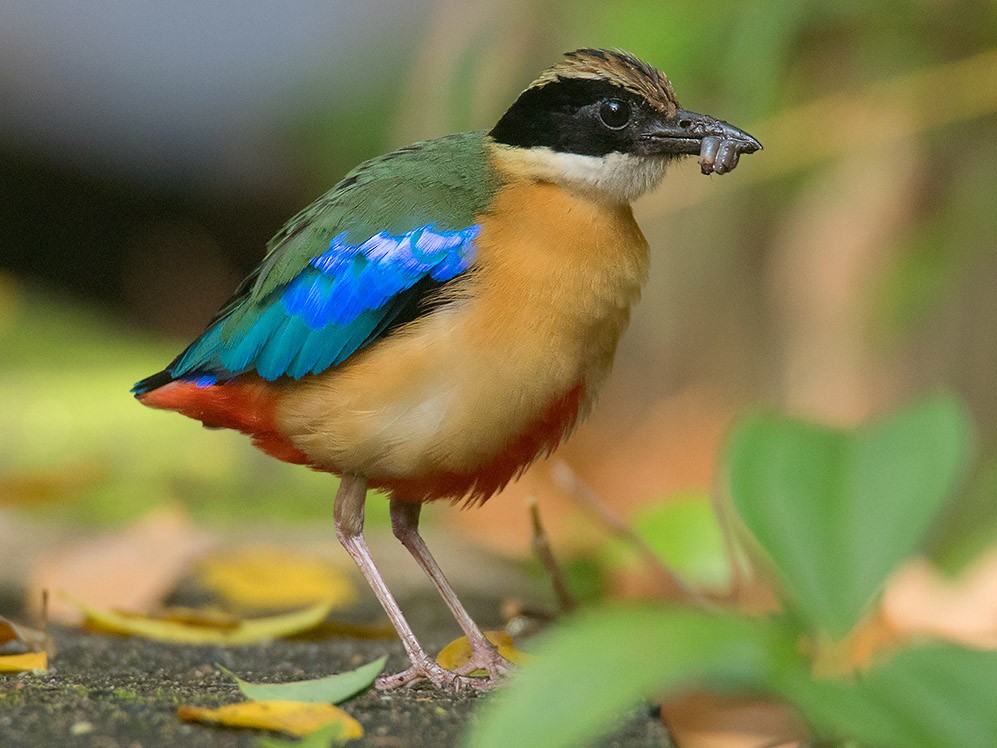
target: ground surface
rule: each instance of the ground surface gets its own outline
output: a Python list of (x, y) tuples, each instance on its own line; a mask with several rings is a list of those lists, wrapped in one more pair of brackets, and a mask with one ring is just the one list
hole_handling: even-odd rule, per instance
[[(211, 665), (218, 662), (249, 680), (278, 682), (318, 677), (352, 668), (390, 652), (388, 669), (401, 669), (406, 662), (399, 643), (382, 640), (333, 639), (316, 642), (283, 641), (233, 648), (168, 645), (127, 638), (107, 637), (62, 628), (53, 632), (58, 650), (49, 673), (0, 676), (0, 745), (4, 748), (35, 747), (124, 748), (253, 746), (260, 732), (184, 724), (175, 715), (177, 705), (215, 706), (242, 700), (233, 682)], [(411, 688), (386, 694), (369, 691), (342, 706), (364, 726), (366, 736), (350, 746), (459, 746), (475, 710), (489, 695), (445, 695), (426, 688)], [(665, 730), (649, 711), (635, 715), (609, 739), (598, 744), (608, 746), (668, 746)], [(427, 599), (414, 606), (421, 611), (435, 611), (437, 605)], [(425, 642), (433, 652), (447, 642), (446, 636), (440, 641)]]

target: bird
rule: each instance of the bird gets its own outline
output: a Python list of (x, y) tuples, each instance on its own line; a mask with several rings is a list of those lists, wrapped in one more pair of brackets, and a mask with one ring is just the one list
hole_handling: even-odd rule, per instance
[[(362, 573), (401, 638), (410, 666), (375, 682), (381, 690), (427, 681), (442, 690), (489, 689), (505, 681), (513, 670), (468, 614), (418, 532), (422, 504), (440, 500), (472, 506), (482, 503), (559, 445), (588, 413), (611, 368), (615, 351), (649, 271), (649, 246), (632, 214), (631, 202), (656, 187), (672, 162), (697, 153), (704, 174), (723, 174), (735, 168), (740, 156), (762, 148), (757, 139), (724, 121), (681, 108), (668, 78), (655, 67), (622, 50), (584, 48), (567, 53), (523, 90), (491, 130), (458, 133), (410, 144), (359, 165), (322, 196), (289, 220), (270, 242), (261, 262), (195, 339), (163, 370), (138, 382), (131, 392), (146, 406), (178, 412), (211, 428), (232, 428), (250, 436), (254, 445), (275, 458), (339, 476), (333, 511), (336, 535)], [(392, 531), (426, 573), (472, 645), (467, 665), (451, 672), (435, 662), (420, 643), (376, 566), (363, 535), (367, 489), (377, 489), (388, 496)]]

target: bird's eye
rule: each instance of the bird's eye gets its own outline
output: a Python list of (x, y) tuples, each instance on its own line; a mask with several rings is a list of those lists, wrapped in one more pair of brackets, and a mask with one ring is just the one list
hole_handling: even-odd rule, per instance
[(599, 116), (604, 125), (610, 129), (617, 130), (624, 128), (630, 122), (631, 112), (630, 107), (627, 102), (617, 99), (609, 99), (602, 104), (599, 110)]

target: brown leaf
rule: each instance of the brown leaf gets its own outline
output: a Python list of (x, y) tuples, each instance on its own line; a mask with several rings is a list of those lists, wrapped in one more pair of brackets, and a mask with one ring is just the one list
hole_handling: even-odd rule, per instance
[[(210, 534), (193, 525), (181, 509), (175, 507), (154, 509), (125, 529), (110, 535), (105, 535), (72, 549), (58, 552), (41, 560), (28, 585), (28, 604), (35, 604), (44, 589), (63, 593), (74, 599), (85, 600), (97, 607), (146, 610), (159, 603), (186, 571), (193, 559), (203, 554), (214, 542)], [(49, 610), (49, 621), (76, 625), (81, 620), (80, 611), (65, 597), (54, 595)]]
[(28, 647), (15, 628), (12, 623), (0, 615), (0, 654), (22, 654), (28, 651)]
[(312, 641), (335, 638), (347, 638), (367, 640), (391, 640), (399, 638), (397, 632), (393, 625), (386, 620), (378, 623), (364, 624), (355, 624), (327, 619), (306, 631), (286, 637), (295, 640), (305, 640)]
[(707, 693), (691, 693), (663, 704), (661, 714), (676, 744), (686, 748), (757, 748), (761, 746), (778, 746), (782, 748), (806, 745), (807, 733), (790, 708), (756, 698), (730, 696)]
[(943, 639), (976, 648), (997, 649), (997, 547), (984, 554), (955, 577), (948, 577), (923, 560), (915, 560), (908, 563), (889, 581), (882, 602), (883, 616), (894, 629), (909, 637), (924, 636)]
[(33, 652), (47, 652), (50, 656), (54, 654), (54, 645), (52, 639), (46, 632), (26, 627), (12, 622), (0, 615), (0, 655), (18, 655)]

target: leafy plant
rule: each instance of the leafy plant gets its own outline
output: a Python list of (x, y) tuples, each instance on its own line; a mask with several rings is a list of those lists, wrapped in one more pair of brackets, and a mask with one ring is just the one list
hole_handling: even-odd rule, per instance
[(614, 718), (649, 696), (670, 696), (690, 687), (766, 693), (797, 708), (820, 741), (868, 746), (976, 747), (990, 746), (997, 731), (997, 704), (992, 688), (997, 679), (997, 652), (980, 652), (950, 644), (922, 643), (875, 662), (861, 673), (850, 672), (839, 643), (862, 619), (896, 565), (922, 549), (935, 518), (963, 478), (971, 448), (971, 425), (962, 404), (950, 396), (935, 396), (891, 417), (846, 432), (780, 416), (749, 416), (735, 430), (726, 449), (724, 476), (737, 515), (741, 519), (749, 554), (779, 582), (785, 612), (765, 618), (750, 618), (728, 609), (702, 610), (676, 606), (631, 606), (590, 610), (555, 627), (537, 644), (535, 662), (483, 709), (467, 743), (474, 748), (511, 745), (572, 746), (612, 729)]
[[(633, 531), (668, 569), (689, 586), (720, 593), (730, 589), (732, 564), (726, 559), (723, 534), (711, 501), (706, 493), (689, 492), (669, 497), (667, 501), (659, 502), (641, 509), (630, 519)], [(637, 568), (641, 563), (641, 556), (632, 545), (628, 545), (621, 538), (609, 542), (601, 555), (602, 566), (610, 571)]]

